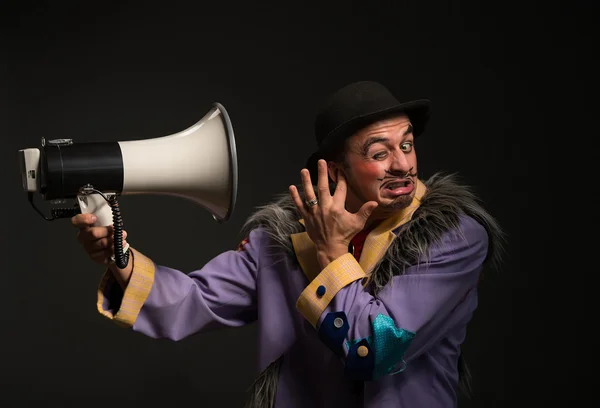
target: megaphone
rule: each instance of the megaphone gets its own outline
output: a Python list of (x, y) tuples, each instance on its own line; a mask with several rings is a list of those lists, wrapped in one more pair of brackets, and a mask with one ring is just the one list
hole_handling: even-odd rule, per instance
[[(76, 143), (71, 139), (41, 140), (41, 148), (30, 148), (19, 150), (18, 156), (22, 185), (34, 209), (46, 220), (71, 217), (78, 213), (94, 213), (97, 217), (96, 226), (115, 226), (115, 254), (121, 254), (123, 248), (118, 248), (122, 225), (117, 195), (153, 194), (170, 195), (190, 200), (209, 212), (215, 220), (222, 223), (230, 219), (235, 207), (238, 184), (237, 152), (232, 124), (227, 111), (220, 103), (214, 103), (208, 113), (193, 125), (177, 133), (155, 138), (131, 141)], [(59, 208), (51, 208), (48, 216), (34, 203), (34, 196), (37, 192), (52, 205), (63, 205)], [(63, 207), (68, 200), (73, 200), (73, 207)]]

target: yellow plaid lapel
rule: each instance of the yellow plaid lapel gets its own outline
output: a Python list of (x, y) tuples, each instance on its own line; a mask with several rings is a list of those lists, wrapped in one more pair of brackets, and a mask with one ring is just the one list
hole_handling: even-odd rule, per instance
[[(306, 232), (302, 232), (291, 235), (292, 242), (297, 259), (306, 277), (311, 281), (320, 273), (320, 267), (317, 256), (316, 247)], [(304, 221), (301, 218), (300, 222), (304, 225)]]
[[(370, 232), (365, 242), (359, 263), (368, 276), (378, 261), (385, 253), (395, 238), (394, 230), (410, 220), (413, 214), (420, 204), (423, 196), (426, 190), (426, 186), (419, 180), (417, 180), (415, 196), (411, 204), (407, 207), (392, 217), (387, 219)], [(320, 272), (320, 268), (317, 257), (316, 248), (314, 244), (306, 232), (302, 232), (291, 235), (292, 242), (296, 256), (303, 271), (307, 277), (311, 282)], [(300, 222), (304, 225), (304, 221), (301, 218)]]

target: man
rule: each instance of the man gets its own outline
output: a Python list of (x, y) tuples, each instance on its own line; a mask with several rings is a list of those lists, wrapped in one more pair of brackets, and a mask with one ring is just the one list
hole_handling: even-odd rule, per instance
[[(200, 269), (188, 274), (157, 264), (133, 247), (127, 269), (121, 270), (111, 263), (100, 284), (98, 309), (105, 317), (150, 337), (177, 340), (196, 333), (257, 322), (259, 333), (259, 376), (253, 387), (248, 407), (450, 407), (456, 404), (460, 349), (469, 322), (477, 304), (477, 286), (484, 263), (498, 261), (501, 233), (494, 219), (479, 206), (473, 194), (449, 176), (435, 176), (426, 182), (418, 179), (415, 140), (423, 131), (429, 117), (429, 101), (400, 102), (383, 86), (374, 82), (360, 82), (348, 85), (334, 94), (316, 118), (315, 130), (319, 148), (306, 167), (301, 172), (302, 191), (291, 185), (289, 193), (256, 211), (246, 222), (243, 241), (238, 248), (220, 254)], [(79, 238), (89, 255), (98, 262), (108, 263), (111, 253), (111, 228), (89, 228), (93, 221), (89, 214), (76, 216), (73, 223), (80, 229)]]

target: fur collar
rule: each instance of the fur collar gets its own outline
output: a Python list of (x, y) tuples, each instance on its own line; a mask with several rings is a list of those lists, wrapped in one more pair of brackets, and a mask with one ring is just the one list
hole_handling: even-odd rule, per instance
[[(421, 200), (421, 204), (409, 221), (394, 231), (400, 239), (396, 239), (374, 269), (370, 277), (375, 291), (379, 290), (396, 275), (402, 274), (407, 267), (413, 264), (419, 259), (427, 259), (430, 246), (439, 241), (445, 232), (458, 226), (459, 215), (464, 214), (472, 217), (484, 226), (489, 236), (489, 247), (487, 263), (497, 268), (501, 259), (504, 235), (496, 220), (479, 204), (479, 200), (469, 187), (459, 183), (455, 174), (446, 175), (437, 173), (425, 182), (427, 190)], [(245, 237), (253, 229), (260, 228), (266, 231), (276, 245), (288, 255), (294, 257), (295, 255), (290, 235), (304, 231), (304, 226), (299, 222), (300, 216), (289, 194), (278, 195), (272, 203), (259, 207), (257, 211), (249, 217), (242, 230)]]

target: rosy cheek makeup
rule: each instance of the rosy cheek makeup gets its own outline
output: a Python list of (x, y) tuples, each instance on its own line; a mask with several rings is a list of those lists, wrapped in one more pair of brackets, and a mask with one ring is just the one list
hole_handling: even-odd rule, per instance
[(380, 179), (385, 176), (385, 167), (379, 162), (367, 162), (361, 161), (354, 164), (355, 170), (356, 168), (355, 174), (360, 176), (361, 179), (365, 181), (376, 179)]

